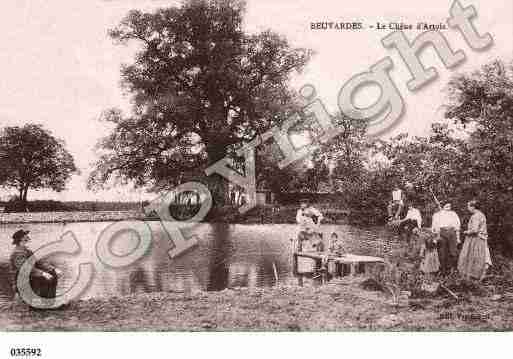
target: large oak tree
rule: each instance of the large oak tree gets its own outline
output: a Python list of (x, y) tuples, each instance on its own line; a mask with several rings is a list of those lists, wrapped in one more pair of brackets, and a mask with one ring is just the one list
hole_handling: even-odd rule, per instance
[[(89, 182), (91, 187), (104, 184), (112, 177), (134, 182), (138, 186), (153, 186), (157, 188), (171, 188), (196, 176), (207, 166), (232, 153), (234, 149), (283, 120), (292, 109), (293, 97), (288, 85), (291, 74), (302, 69), (311, 55), (310, 50), (291, 48), (286, 39), (271, 31), (252, 34), (246, 33), (243, 28), (244, 2), (227, 0), (207, 1), (185, 1), (182, 6), (159, 9), (152, 13), (132, 10), (116, 29), (110, 31), (110, 36), (121, 43), (137, 43), (139, 49), (133, 62), (122, 67), (122, 82), (133, 99), (134, 105), (133, 113), (127, 116), (116, 110), (108, 111), (106, 119), (114, 124), (113, 132), (99, 143), (100, 158)], [(222, 200), (222, 186), (220, 191), (213, 190), (214, 200)], [(218, 179), (213, 181), (217, 185), (223, 182)]]

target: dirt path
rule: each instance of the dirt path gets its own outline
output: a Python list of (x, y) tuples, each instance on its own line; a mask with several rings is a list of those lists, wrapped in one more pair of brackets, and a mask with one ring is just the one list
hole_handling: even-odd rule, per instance
[(206, 293), (200, 292), (187, 295), (180, 293), (164, 293), (142, 294), (118, 298), (96, 299), (76, 302), (61, 310), (47, 311), (33, 311), (18, 303), (8, 303), (0, 307), (0, 330), (12, 331), (199, 331), (212, 330), (223, 331), (246, 330), (292, 331), (359, 330), (513, 330), (513, 298), (504, 298), (494, 301), (489, 298), (473, 298), (457, 302), (451, 299), (410, 301), (410, 305), (397, 309), (383, 293), (363, 290), (355, 283), (336, 282), (320, 287), (282, 287), (253, 290), (245, 288)]

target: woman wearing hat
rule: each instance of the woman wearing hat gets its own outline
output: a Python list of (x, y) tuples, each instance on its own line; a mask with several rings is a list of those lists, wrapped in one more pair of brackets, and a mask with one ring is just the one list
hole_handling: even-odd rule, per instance
[[(38, 261), (34, 266), (30, 275), (30, 284), (34, 292), (41, 297), (46, 298), (55, 298), (56, 294), (57, 280), (58, 276), (61, 272), (53, 266), (42, 261)], [(15, 277), (14, 288), (16, 293), (18, 293), (17, 280), (18, 274), (24, 263), (28, 259), (34, 254), (27, 246), (27, 244), (31, 239), (29, 236), (29, 231), (19, 230), (12, 235), (12, 243), (15, 247), (11, 255), (10, 260), (11, 265), (16, 274)]]

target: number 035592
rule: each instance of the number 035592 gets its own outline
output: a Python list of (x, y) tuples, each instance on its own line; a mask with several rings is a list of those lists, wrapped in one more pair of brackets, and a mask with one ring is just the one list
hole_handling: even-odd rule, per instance
[(11, 348), (10, 351), (10, 356), (13, 357), (41, 357), (42, 353), (40, 348)]

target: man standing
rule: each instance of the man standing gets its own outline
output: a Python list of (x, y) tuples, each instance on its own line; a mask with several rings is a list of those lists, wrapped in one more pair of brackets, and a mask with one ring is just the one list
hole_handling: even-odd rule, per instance
[(404, 207), (404, 203), (403, 199), (404, 196), (402, 191), (399, 187), (395, 187), (393, 191), (392, 192), (392, 199), (389, 203), (387, 207), (388, 219), (390, 221), (399, 219), (402, 211)]
[(296, 216), (296, 220), (299, 225), (303, 228), (308, 227), (318, 227), (321, 223), (323, 216), (321, 212), (310, 204), (306, 199), (300, 202), (300, 207), (297, 212)]
[(407, 203), (408, 211), (405, 218), (400, 221), (399, 228), (399, 232), (402, 237), (405, 237), (405, 241), (410, 244), (411, 235), (414, 228), (420, 229), (422, 225), (422, 217), (420, 212), (411, 201)]
[(458, 215), (451, 208), (451, 203), (446, 203), (441, 210), (437, 212), (433, 215), (432, 226), (432, 232), (436, 234), (438, 243), (437, 248), (442, 274), (446, 275), (451, 271), (456, 269), (458, 257), (457, 245), (460, 243), (460, 233), (461, 223)]
[(323, 248), (322, 239), (322, 234), (319, 227), (323, 217), (322, 213), (317, 209), (309, 204), (309, 202), (305, 200), (301, 201), (299, 210), (297, 211), (296, 220), (300, 227), (298, 232), (298, 236), (299, 246), (303, 241), (307, 241), (302, 244), (309, 243), (313, 249), (314, 246), (318, 249)]

